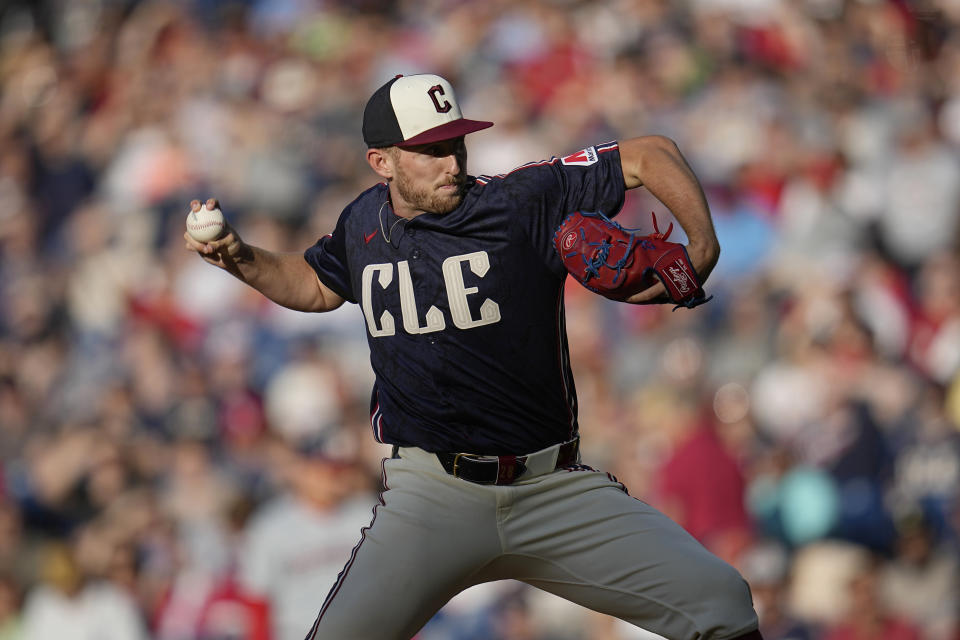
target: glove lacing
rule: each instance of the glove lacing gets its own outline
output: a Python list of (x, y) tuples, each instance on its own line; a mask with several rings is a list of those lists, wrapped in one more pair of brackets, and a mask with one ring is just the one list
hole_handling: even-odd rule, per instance
[[(587, 246), (596, 247), (597, 251), (591, 259), (581, 254), (585, 267), (583, 282), (585, 284), (593, 277), (600, 278), (599, 270), (603, 267), (615, 270), (616, 274), (611, 283), (617, 285), (625, 275), (623, 271), (632, 265), (632, 250), (636, 240), (635, 233), (636, 229), (626, 229), (600, 212), (592, 212), (580, 211), (581, 215), (585, 217), (599, 217), (619, 230), (627, 234), (629, 239), (623, 256), (612, 265), (607, 262), (610, 251), (616, 245), (610, 242), (608, 237), (599, 242), (586, 242), (586, 235), (584, 229), (579, 230), (581, 239)], [(564, 257), (568, 259), (579, 252), (573, 252)]]
[[(606, 216), (600, 211), (594, 212), (580, 211), (581, 215), (587, 217), (599, 217), (619, 230), (627, 234), (629, 239), (623, 256), (615, 263), (611, 265), (607, 262), (611, 248), (616, 246), (606, 238), (599, 242), (586, 242), (585, 232), (581, 227), (580, 232), (581, 239), (588, 246), (597, 247), (597, 251), (591, 260), (581, 254), (585, 267), (585, 275), (582, 281), (585, 285), (592, 277), (600, 277), (599, 270), (603, 267), (615, 270), (616, 274), (611, 282), (616, 286), (625, 275), (623, 271), (632, 265), (632, 251), (634, 244), (638, 243), (646, 249), (652, 249), (652, 246), (643, 246), (646, 238), (665, 240), (671, 235), (674, 226), (672, 220), (665, 232), (660, 232), (655, 212), (651, 211), (654, 233), (637, 238), (636, 233), (640, 229), (628, 229)], [(578, 252), (573, 252), (564, 257), (569, 258), (573, 256)]]

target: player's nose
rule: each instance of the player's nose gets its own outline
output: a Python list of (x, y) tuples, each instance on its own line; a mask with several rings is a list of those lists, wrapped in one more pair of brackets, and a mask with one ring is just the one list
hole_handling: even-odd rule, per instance
[(452, 153), (445, 157), (446, 169), (450, 175), (459, 175), (463, 169), (460, 156), (456, 153)]

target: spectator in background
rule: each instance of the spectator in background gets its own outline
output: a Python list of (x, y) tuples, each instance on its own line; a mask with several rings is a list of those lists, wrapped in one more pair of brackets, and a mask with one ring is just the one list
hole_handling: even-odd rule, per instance
[(107, 582), (90, 581), (78, 564), (74, 548), (54, 542), (45, 549), (41, 562), (42, 582), (30, 590), (27, 596), (23, 614), (22, 640), (46, 640), (67, 634), (79, 640), (147, 640), (149, 636), (135, 602), (126, 594)]
[(755, 606), (758, 612), (761, 633), (766, 640), (815, 640), (814, 630), (810, 626), (795, 618), (789, 610), (788, 592), (790, 580), (790, 558), (788, 550), (781, 545), (772, 541), (761, 541), (746, 553), (740, 561), (745, 577), (751, 585)]
[(921, 385), (916, 400), (894, 425), (890, 440), (895, 449), (895, 477), (890, 488), (892, 497), (911, 506), (919, 505), (923, 509), (928, 526), (936, 539), (949, 536), (952, 511), (960, 491), (960, 433), (955, 422), (946, 414), (945, 395), (942, 386), (928, 380)]
[(937, 534), (919, 508), (899, 518), (895, 554), (891, 560), (879, 568), (879, 587), (882, 601), (889, 612), (905, 619), (920, 629), (923, 640), (953, 640), (960, 615), (957, 605), (960, 600), (960, 566), (955, 555), (938, 542)]
[(259, 508), (249, 520), (237, 556), (239, 585), (248, 592), (267, 600), (274, 640), (301, 640), (305, 629), (309, 629), (316, 615), (317, 602), (330, 590), (343, 566), (343, 559), (359, 541), (361, 528), (369, 524), (375, 499), (364, 484), (355, 464), (337, 450), (332, 429), (324, 433), (304, 435), (277, 443), (276, 463), (282, 477), (285, 490)]
[(0, 575), (0, 640), (19, 640), (21, 636), (21, 623), (22, 587), (16, 580), (8, 575)]
[(955, 178), (960, 170), (960, 159), (939, 135), (927, 106), (908, 101), (894, 117), (894, 147), (889, 155), (890, 166), (884, 185), (884, 206), (879, 219), (879, 229), (885, 248), (899, 264), (909, 269), (920, 268), (929, 256), (951, 248), (957, 237), (958, 225), (957, 211), (960, 206), (960, 185)]
[(736, 564), (737, 557), (750, 542), (752, 526), (744, 504), (745, 478), (738, 462), (727, 449), (717, 433), (711, 417), (694, 407), (691, 412), (680, 412), (678, 421), (683, 423), (675, 437), (673, 449), (659, 470), (657, 495), (664, 511), (709, 549), (727, 561)]
[(20, 510), (15, 502), (9, 499), (0, 501), (0, 575), (5, 576), (14, 585), (25, 585), (30, 583), (35, 577), (36, 556), (35, 551), (36, 544), (25, 535)]
[(960, 259), (955, 252), (937, 251), (927, 256), (915, 277), (916, 307), (908, 355), (924, 375), (941, 384), (948, 384), (955, 374), (960, 363)]
[(848, 585), (850, 597), (847, 610), (840, 622), (825, 630), (822, 640), (921, 640), (922, 636), (918, 628), (907, 620), (887, 610), (880, 597), (878, 583), (878, 570), (876, 559), (852, 578)]
[(227, 543), (231, 558), (229, 567), (211, 587), (206, 599), (197, 615), (197, 624), (194, 635), (203, 640), (214, 640), (222, 638), (242, 638), (246, 640), (269, 640), (274, 637), (270, 617), (270, 603), (264, 597), (252, 594), (240, 584), (237, 574), (243, 543), (242, 537), (254, 504), (240, 497), (231, 507), (228, 518), (229, 524)]

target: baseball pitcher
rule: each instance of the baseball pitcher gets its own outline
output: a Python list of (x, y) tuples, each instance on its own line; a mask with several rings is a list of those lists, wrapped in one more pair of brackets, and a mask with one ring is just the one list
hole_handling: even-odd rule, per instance
[[(455, 594), (477, 583), (513, 578), (675, 640), (760, 638), (747, 584), (733, 568), (713, 555), (670, 519), (628, 493), (614, 477), (580, 462), (576, 393), (569, 360), (564, 315), (564, 284), (568, 274), (601, 295), (633, 303), (670, 303), (691, 308), (706, 301), (702, 285), (719, 258), (719, 248), (702, 188), (674, 143), (658, 135), (597, 144), (567, 156), (527, 164), (496, 176), (469, 176), (464, 136), (493, 124), (464, 118), (450, 83), (436, 74), (394, 77), (374, 93), (364, 109), (363, 132), (369, 166), (382, 180), (345, 207), (334, 230), (302, 254), (279, 254), (245, 243), (227, 223), (221, 236), (205, 243), (185, 234), (186, 246), (285, 307), (312, 312), (332, 311), (347, 301), (359, 305), (366, 327), (375, 381), (370, 400), (370, 428), (376, 441), (393, 445), (393, 455), (382, 463), (384, 489), (371, 520), (322, 604), (306, 640), (408, 640)], [(641, 236), (610, 220), (624, 204), (625, 190), (643, 186), (669, 208), (688, 236), (688, 246), (668, 242), (669, 231)], [(191, 203), (193, 212), (220, 208), (215, 200)]]

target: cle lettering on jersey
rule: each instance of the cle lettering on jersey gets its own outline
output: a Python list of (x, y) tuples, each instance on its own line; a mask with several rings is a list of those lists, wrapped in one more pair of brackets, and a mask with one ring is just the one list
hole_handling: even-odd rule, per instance
[[(465, 330), (500, 322), (501, 318), (499, 304), (487, 297), (480, 306), (478, 318), (472, 317), (467, 297), (478, 292), (478, 287), (466, 287), (463, 278), (463, 267), (465, 262), (475, 276), (483, 278), (490, 269), (489, 256), (484, 250), (471, 253), (452, 256), (445, 259), (441, 268), (452, 321), (457, 328)], [(374, 275), (380, 289), (385, 290), (393, 285), (394, 263), (375, 263), (364, 266), (361, 277), (361, 305), (370, 335), (375, 338), (396, 335), (396, 324), (392, 314), (386, 310), (377, 318), (374, 309)], [(396, 265), (403, 328), (406, 333), (414, 335), (440, 331), (446, 328), (446, 320), (442, 311), (435, 305), (429, 306), (422, 325), (418, 315), (413, 283), (408, 262), (400, 261)]]
[(469, 178), (459, 207), (444, 214), (425, 214), (396, 229), (397, 235), (383, 234), (390, 187), (383, 182), (366, 190), (344, 208), (333, 231), (303, 254), (321, 282), (341, 297), (359, 307), (376, 380), (371, 393), (371, 424), (376, 441), (433, 451), (530, 452), (571, 438), (578, 433), (577, 403), (567, 341), (564, 302), (565, 271), (552, 239), (563, 218), (574, 210), (604, 211), (611, 216), (622, 209), (625, 191), (618, 144), (614, 141), (521, 165), (504, 174)]

